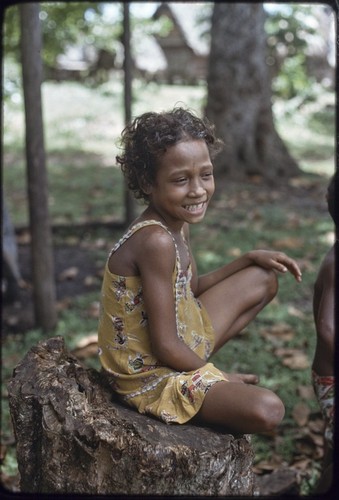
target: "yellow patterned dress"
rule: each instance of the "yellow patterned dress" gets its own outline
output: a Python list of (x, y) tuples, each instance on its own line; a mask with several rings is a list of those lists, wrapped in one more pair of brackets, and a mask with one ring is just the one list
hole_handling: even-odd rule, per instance
[(194, 417), (201, 407), (205, 394), (213, 384), (225, 380), (223, 373), (207, 360), (212, 352), (214, 344), (214, 332), (207, 312), (191, 291), (190, 282), (192, 274), (190, 265), (186, 273), (181, 270), (179, 255), (175, 240), (168, 229), (160, 221), (148, 220), (137, 224), (130, 228), (111, 251), (110, 255), (123, 245), (125, 241), (137, 231), (148, 225), (159, 225), (172, 236), (176, 252), (176, 263), (173, 273), (173, 293), (175, 298), (177, 331), (179, 338), (199, 356), (206, 361), (205, 365), (197, 370), (188, 372), (179, 372), (162, 365), (152, 354), (146, 311), (144, 306), (141, 280), (139, 276), (130, 276), (126, 277), (113, 274), (109, 271), (107, 260), (104, 275), (101, 299), (101, 310), (98, 334), (98, 351), (101, 364), (108, 374), (108, 378), (114, 391), (118, 393), (123, 401), (136, 408), (141, 413), (150, 414), (167, 423), (183, 423)]

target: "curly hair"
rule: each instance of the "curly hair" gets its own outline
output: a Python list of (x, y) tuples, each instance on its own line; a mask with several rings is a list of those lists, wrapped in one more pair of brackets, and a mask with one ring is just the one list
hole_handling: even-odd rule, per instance
[(191, 112), (178, 106), (170, 111), (158, 113), (154, 112), (147, 112), (136, 118), (122, 131), (121, 138), (122, 154), (116, 157), (116, 161), (120, 166), (127, 181), (128, 188), (132, 191), (137, 199), (142, 199), (147, 202), (149, 197), (143, 190), (143, 186), (154, 184), (159, 158), (166, 152), (167, 148), (174, 145), (183, 140), (196, 139), (201, 139), (205, 141), (212, 160), (221, 151), (223, 144), (222, 140), (216, 137), (214, 126), (205, 119), (200, 119)]

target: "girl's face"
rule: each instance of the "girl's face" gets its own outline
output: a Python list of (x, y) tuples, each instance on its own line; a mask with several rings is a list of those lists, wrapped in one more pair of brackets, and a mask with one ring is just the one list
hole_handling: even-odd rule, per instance
[(184, 222), (191, 223), (197, 223), (203, 219), (209, 202), (214, 192), (214, 186), (213, 167), (207, 146), (204, 140), (189, 139), (178, 143), (168, 148), (164, 155), (160, 158), (154, 184), (149, 187), (150, 207), (165, 220), (169, 227), (179, 230)]

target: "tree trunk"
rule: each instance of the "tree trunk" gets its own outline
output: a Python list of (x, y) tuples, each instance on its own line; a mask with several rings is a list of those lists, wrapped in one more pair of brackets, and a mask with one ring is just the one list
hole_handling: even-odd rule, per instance
[[(125, 125), (130, 123), (132, 115), (132, 61), (130, 41), (131, 37), (130, 32), (130, 7), (129, 2), (123, 2), (123, 35), (124, 57), (123, 70), (124, 68), (124, 99), (125, 121)], [(127, 227), (134, 219), (136, 217), (135, 202), (134, 198), (127, 185), (125, 180), (125, 223)]]
[(253, 452), (248, 436), (232, 436), (220, 430), (192, 425), (165, 424), (155, 419), (142, 415), (112, 399), (112, 393), (103, 375), (95, 370), (82, 367), (74, 356), (67, 353), (62, 337), (54, 337), (33, 347), (15, 369), (13, 376), (8, 385), (9, 402), (16, 440), (18, 465), (21, 478), (21, 491), (29, 493), (67, 493), (149, 495), (252, 495), (254, 482), (252, 468)]
[(41, 33), (39, 15), (39, 4), (30, 3), (20, 5), (22, 66), (25, 109), (26, 149), (28, 192), (31, 238), (34, 294), (34, 304), (35, 318), (37, 325), (45, 331), (52, 330), (56, 325), (57, 320), (53, 254), (52, 249), (52, 242), (48, 210), (48, 191), (44, 144), (41, 96), (42, 71), (41, 52)]
[(289, 153), (274, 127), (271, 104), (271, 82), (266, 61), (266, 38), (264, 30), (264, 12), (262, 4), (232, 4), (222, 2), (215, 3), (212, 17), (211, 42), (208, 77), (208, 95), (206, 115), (216, 126), (217, 133), (225, 141), (225, 148), (215, 161), (216, 171), (235, 177), (242, 177), (246, 175), (260, 175), (266, 178), (296, 175), (298, 171), (298, 166)]

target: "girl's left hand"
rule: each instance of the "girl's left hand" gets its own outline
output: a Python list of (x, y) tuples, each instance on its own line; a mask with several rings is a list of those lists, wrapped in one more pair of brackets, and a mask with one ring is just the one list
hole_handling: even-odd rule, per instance
[(265, 250), (255, 250), (250, 252), (249, 251), (249, 256), (252, 261), (256, 264), (266, 269), (273, 269), (279, 272), (284, 273), (288, 271), (295, 277), (296, 281), (301, 282), (302, 280), (302, 274), (298, 265), (296, 261), (288, 256), (284, 253), (280, 252)]

